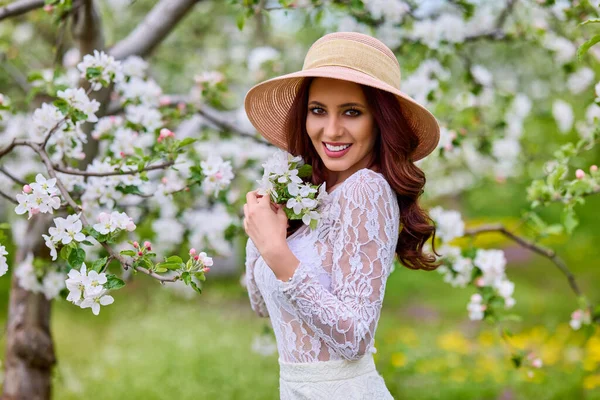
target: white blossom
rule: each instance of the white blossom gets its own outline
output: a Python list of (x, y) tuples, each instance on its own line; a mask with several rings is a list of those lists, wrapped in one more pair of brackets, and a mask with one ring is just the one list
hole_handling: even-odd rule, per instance
[[(111, 56), (102, 51), (94, 50), (93, 55), (89, 54), (85, 55), (82, 62), (77, 65), (77, 69), (81, 72), (81, 77), (87, 79), (92, 85), (94, 91), (100, 90), (103, 86), (102, 80), (104, 84), (108, 84), (114, 81), (118, 82), (123, 79), (123, 74), (121, 70), (121, 63)], [(87, 68), (93, 68), (101, 70), (99, 76), (94, 75), (87, 78)]]
[(430, 216), (436, 223), (436, 235), (438, 235), (443, 242), (448, 242), (457, 237), (460, 237), (464, 235), (464, 223), (462, 220), (461, 214), (457, 211), (453, 210), (449, 210), (445, 211), (441, 206), (436, 206), (430, 210)]
[(99, 109), (100, 103), (94, 99), (90, 100), (86, 93), (84, 89), (80, 88), (75, 89), (71, 88), (65, 89), (67, 90), (57, 92), (57, 96), (67, 101), (70, 106), (86, 114), (87, 118), (86, 121), (90, 122), (94, 122), (99, 121), (95, 114)]
[(1, 245), (0, 246), (0, 276), (2, 276), (6, 274), (8, 270), (8, 266), (6, 256), (8, 253), (6, 250), (5, 246)]

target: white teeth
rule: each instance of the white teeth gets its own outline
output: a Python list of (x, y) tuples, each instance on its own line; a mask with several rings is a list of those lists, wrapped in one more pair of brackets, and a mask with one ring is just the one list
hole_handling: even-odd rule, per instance
[(334, 146), (327, 143), (325, 143), (325, 147), (326, 146), (328, 150), (333, 151), (340, 151), (344, 150), (350, 146), (350, 144), (338, 146)]

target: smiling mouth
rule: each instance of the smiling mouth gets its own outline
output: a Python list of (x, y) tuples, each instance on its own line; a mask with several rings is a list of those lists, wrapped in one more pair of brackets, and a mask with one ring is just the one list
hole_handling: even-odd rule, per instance
[(333, 144), (325, 142), (323, 142), (324, 145), (327, 149), (328, 150), (332, 152), (340, 152), (345, 150), (351, 146), (353, 144)]

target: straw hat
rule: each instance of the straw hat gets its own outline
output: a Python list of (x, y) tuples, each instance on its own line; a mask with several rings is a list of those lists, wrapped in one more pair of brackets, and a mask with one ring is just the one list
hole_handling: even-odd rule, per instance
[(434, 150), (438, 144), (440, 128), (436, 119), (428, 110), (400, 90), (401, 74), (399, 63), (392, 51), (379, 40), (368, 35), (355, 32), (336, 32), (325, 35), (312, 44), (306, 56), (302, 70), (273, 78), (253, 86), (246, 95), (244, 103), (247, 115), (258, 132), (270, 142), (283, 150), (287, 150), (285, 126), (286, 117), (304, 77), (324, 77), (345, 80), (369, 86), (393, 93), (398, 99), (401, 111), (411, 128), (419, 138), (419, 143), (412, 156), (412, 160), (416, 161), (426, 156)]

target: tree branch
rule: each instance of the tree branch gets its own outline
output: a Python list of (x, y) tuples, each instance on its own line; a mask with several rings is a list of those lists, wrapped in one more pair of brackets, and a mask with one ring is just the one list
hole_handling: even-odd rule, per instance
[[(570, 287), (578, 297), (583, 296), (582, 292), (575, 280), (574, 276), (568, 268), (565, 262), (558, 256), (554, 250), (547, 249), (531, 241), (521, 237), (508, 230), (501, 223), (496, 225), (485, 225), (480, 227), (465, 231), (464, 236), (475, 236), (483, 233), (498, 232), (506, 236), (526, 248), (549, 259), (564, 273), (568, 280)], [(588, 302), (588, 307), (592, 313), (592, 305)]]
[(23, 146), (28, 146), (34, 149), (35, 151), (35, 147), (33, 147), (33, 143), (31, 141), (25, 140), (13, 139), (13, 140), (8, 146), (1, 150), (0, 151), (0, 158), (1, 158), (12, 151), (14, 147)]
[[(52, 163), (49, 158), (47, 152), (39, 145), (35, 148), (46, 167), (50, 176), (56, 179), (56, 184), (61, 194), (72, 208), (76, 210), (83, 210), (72, 198), (62, 182), (57, 175)], [(153, 277), (161, 282), (174, 282), (180, 279), (178, 275), (171, 277), (165, 277), (147, 269), (142, 267), (137, 266), (133, 268), (138, 271)], [(113, 250), (107, 243), (102, 242), (101, 245), (109, 254), (113, 258), (120, 262), (124, 269), (130, 268), (131, 264), (120, 255)], [(83, 226), (90, 227), (89, 223), (83, 212), (79, 215)]]
[(0, 21), (7, 18), (20, 15), (28, 12), (35, 9), (43, 7), (45, 3), (44, 0), (19, 0), (11, 3), (1, 8), (0, 9)]
[(131, 55), (137, 55), (143, 57), (151, 53), (154, 48), (167, 37), (167, 36), (196, 3), (203, 0), (161, 0), (148, 14), (145, 18), (128, 36), (117, 43), (108, 52), (118, 60), (123, 59)]
[(54, 165), (52, 166), (54, 170), (62, 173), (71, 175), (88, 176), (103, 177), (107, 176), (128, 175), (132, 175), (140, 173), (144, 171), (148, 171), (168, 168), (176, 163), (173, 161), (169, 161), (161, 164), (146, 167), (141, 170), (121, 171), (103, 172), (99, 172), (85, 171), (77, 169), (69, 168), (68, 167), (64, 168)]
[(5, 198), (7, 200), (13, 203), (18, 205), (19, 204), (17, 200), (9, 195), (5, 193), (1, 190), (0, 191), (0, 196)]
[(11, 179), (16, 183), (21, 185), (25, 185), (28, 183), (18, 178), (11, 173), (6, 170), (3, 166), (0, 166), (0, 172), (4, 174), (6, 176)]

